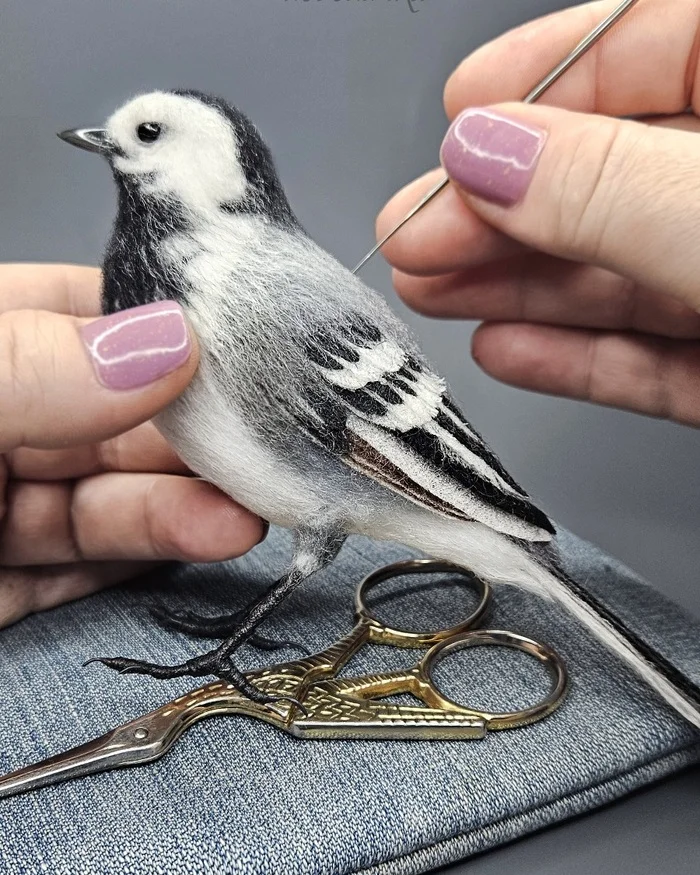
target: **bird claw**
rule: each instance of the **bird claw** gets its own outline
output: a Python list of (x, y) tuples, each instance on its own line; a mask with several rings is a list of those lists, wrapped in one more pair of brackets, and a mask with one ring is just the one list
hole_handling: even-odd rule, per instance
[(231, 664), (230, 658), (214, 651), (180, 666), (162, 666), (122, 657), (94, 657), (83, 663), (84, 667), (93, 663), (100, 663), (122, 674), (137, 673), (148, 675), (160, 679), (171, 679), (185, 675), (202, 676), (211, 674), (229, 683), (257, 704), (270, 708), (283, 719), (287, 719), (288, 715), (273, 707), (277, 702), (287, 702), (290, 707), (298, 708), (308, 718), (308, 712), (302, 702), (289, 695), (281, 695), (267, 694), (258, 689), (241, 671)]
[(311, 656), (311, 651), (307, 647), (297, 642), (289, 640), (277, 640), (256, 634), (252, 634), (246, 641), (246, 643), (260, 650), (268, 651), (272, 652), (286, 648), (297, 650), (305, 656)]
[(147, 663), (120, 657), (109, 658), (107, 657), (96, 657), (86, 660), (82, 665), (83, 668), (95, 663), (99, 663), (111, 669), (116, 671), (120, 674), (139, 673), (150, 674), (150, 668), (161, 668)]
[(102, 662), (102, 659), (97, 657), (93, 657), (83, 662), (81, 667), (84, 668), (94, 663)]
[(292, 708), (298, 708), (308, 718), (309, 712), (302, 702), (290, 695), (280, 695), (264, 693), (247, 679), (245, 675), (235, 676), (238, 672), (237, 668), (232, 672), (225, 667), (218, 670), (218, 676), (232, 685), (248, 698), (257, 704), (267, 708), (284, 720), (288, 719), (290, 713), (274, 707), (277, 703), (286, 702)]
[(309, 718), (309, 711), (300, 700), (290, 696), (271, 696), (269, 701), (266, 704), (268, 708), (276, 713), (283, 719), (288, 719), (289, 714), (275, 708), (274, 705), (279, 702), (288, 702), (291, 707), (300, 710), (305, 717)]

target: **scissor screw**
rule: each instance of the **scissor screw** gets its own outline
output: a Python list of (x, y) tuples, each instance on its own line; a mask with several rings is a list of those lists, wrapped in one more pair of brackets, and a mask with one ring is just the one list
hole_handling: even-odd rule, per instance
[(147, 729), (143, 728), (138, 728), (134, 733), (134, 738), (138, 740), (145, 740), (149, 734)]

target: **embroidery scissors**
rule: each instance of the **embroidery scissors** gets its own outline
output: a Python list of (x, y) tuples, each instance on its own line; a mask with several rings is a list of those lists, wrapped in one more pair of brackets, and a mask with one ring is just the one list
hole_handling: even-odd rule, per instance
[[(538, 85), (529, 92), (522, 102), (526, 104), (534, 103), (572, 66), (585, 54), (636, 4), (639, 0), (624, 0), (574, 47), (571, 52), (550, 71)], [(418, 203), (368, 252), (351, 272), (356, 275), (368, 261), (409, 221), (444, 189), (449, 184), (449, 178), (445, 176), (434, 187), (430, 189)]]
[[(247, 679), (264, 692), (296, 700), (301, 706), (285, 699), (270, 705), (259, 705), (222, 680), (200, 687), (145, 715), (121, 725), (94, 740), (0, 778), (0, 798), (108, 770), (153, 762), (166, 754), (189, 727), (204, 717), (231, 714), (257, 718), (301, 739), (482, 739), (488, 731), (520, 727), (539, 721), (553, 712), (564, 698), (568, 684), (566, 666), (550, 647), (509, 631), (477, 628), (489, 608), (492, 593), (488, 585), (463, 568), (435, 559), (415, 559), (391, 564), (371, 573), (357, 587), (355, 598), (356, 625), (349, 633), (324, 650), (307, 657), (246, 672)], [(462, 649), (479, 645), (508, 647), (528, 653), (547, 668), (552, 688), (542, 700), (529, 707), (503, 714), (460, 705), (441, 692), (432, 678), (432, 670), (443, 657)], [(477, 594), (478, 604), (469, 617), (451, 628), (428, 632), (413, 632), (387, 626), (368, 609), (365, 598), (370, 589), (401, 575), (447, 573)], [(419, 661), (407, 669), (338, 678), (339, 671), (367, 644), (390, 645), (401, 648), (429, 648)], [(420, 701), (415, 705), (398, 704), (385, 698), (407, 692)]]

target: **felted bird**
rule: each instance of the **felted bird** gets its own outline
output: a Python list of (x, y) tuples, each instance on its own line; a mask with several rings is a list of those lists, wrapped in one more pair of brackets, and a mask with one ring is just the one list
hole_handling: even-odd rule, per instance
[(190, 612), (171, 613), (162, 618), (180, 631), (226, 638), (216, 649), (173, 667), (118, 657), (100, 660), (111, 668), (163, 678), (215, 675), (228, 681), (258, 701), (273, 701), (248, 683), (231, 659), (236, 650), (290, 592), (333, 560), (347, 536), (356, 533), (399, 542), (467, 568), (489, 583), (515, 585), (561, 603), (690, 721), (700, 726), (700, 690), (561, 569), (553, 524), (518, 485), (463, 414), (407, 329), (381, 297), (309, 238), (292, 211), (265, 143), (246, 115), (223, 100), (194, 91), (151, 92), (130, 100), (110, 117), (105, 128), (64, 131), (63, 139), (107, 157), (117, 186), (119, 210), (104, 260), (102, 302), (106, 314), (152, 302), (174, 299), (183, 307), (199, 340), (202, 360), (191, 384), (179, 398), (155, 418), (156, 426), (192, 470), (268, 521), (294, 530), (294, 549), (289, 570), (243, 612), (209, 619)]

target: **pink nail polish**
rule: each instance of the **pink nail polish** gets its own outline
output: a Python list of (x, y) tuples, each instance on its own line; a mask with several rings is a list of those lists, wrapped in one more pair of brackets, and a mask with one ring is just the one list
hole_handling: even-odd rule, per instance
[(521, 200), (528, 189), (547, 137), (547, 132), (483, 109), (468, 109), (461, 113), (452, 124), (442, 144), (441, 159), (446, 172), (457, 184), (478, 197), (507, 206), (512, 206)]
[(81, 334), (99, 380), (106, 388), (114, 390), (128, 390), (150, 384), (181, 366), (190, 356), (191, 344), (182, 308), (174, 301), (162, 301), (130, 309), (101, 318), (81, 329)]

